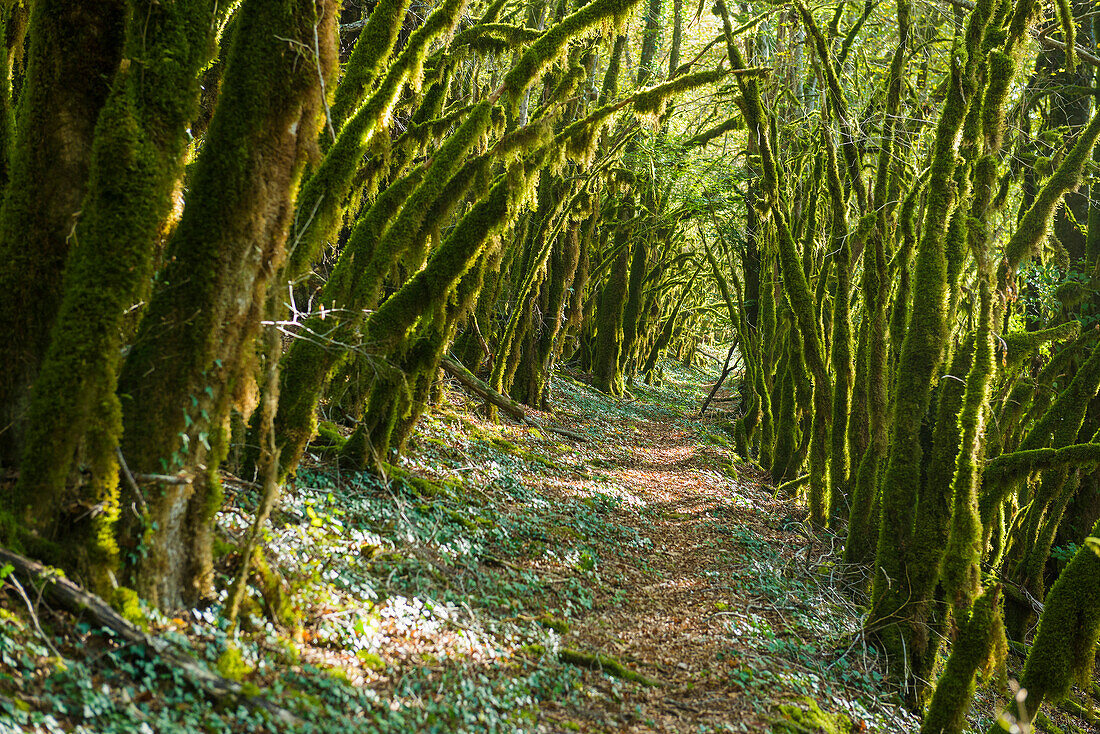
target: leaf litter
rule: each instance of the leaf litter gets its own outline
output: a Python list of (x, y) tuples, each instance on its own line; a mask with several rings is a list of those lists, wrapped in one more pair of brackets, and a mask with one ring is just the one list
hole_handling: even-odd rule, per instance
[[(809, 532), (800, 503), (776, 496), (755, 464), (735, 456), (729, 442), (730, 413), (716, 409), (697, 417), (708, 375), (666, 362), (661, 386), (634, 385), (627, 400), (608, 397), (567, 371), (553, 377), (551, 411), (534, 414), (589, 437), (585, 444), (506, 421), (493, 423), (481, 417), (481, 403), (451, 384), (421, 422), (405, 456), (387, 478), (341, 473), (318, 451), (298, 475), (266, 531), (263, 557), (270, 577), (254, 575), (239, 631), (229, 630), (219, 615), (225, 592), (205, 609), (165, 615), (146, 609), (151, 630), (174, 637), (224, 674), (236, 677), (300, 715), (302, 731), (778, 732), (795, 731), (906, 732), (919, 727), (884, 681), (884, 664), (862, 640), (862, 604), (838, 558), (839, 538)], [(238, 706), (209, 706), (185, 682), (96, 629), (51, 610), (40, 611), (62, 659), (32, 642), (24, 611), (5, 593), (0, 621), (0, 731), (194, 731), (261, 731), (265, 726)], [(227, 476), (228, 500), (220, 515), (219, 584), (231, 578), (240, 559), (234, 550), (257, 500), (254, 488)], [(72, 706), (75, 690), (94, 705)]]

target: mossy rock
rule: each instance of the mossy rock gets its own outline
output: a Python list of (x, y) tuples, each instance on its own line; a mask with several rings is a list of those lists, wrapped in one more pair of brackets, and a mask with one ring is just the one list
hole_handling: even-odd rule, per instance
[(829, 713), (822, 710), (816, 701), (808, 697), (802, 697), (789, 704), (782, 704), (778, 706), (779, 717), (773, 720), (774, 726), (773, 731), (782, 734), (850, 734), (853, 729), (851, 718), (841, 713)]

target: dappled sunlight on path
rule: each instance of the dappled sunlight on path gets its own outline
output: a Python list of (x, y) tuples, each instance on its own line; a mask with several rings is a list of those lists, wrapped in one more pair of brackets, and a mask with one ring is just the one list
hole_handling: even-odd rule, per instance
[(591, 692), (584, 706), (542, 703), (540, 722), (546, 731), (654, 732), (783, 731), (781, 704), (799, 705), (812, 698), (826, 711), (845, 713), (855, 731), (915, 732), (915, 722), (893, 704), (876, 701), (884, 690), (873, 656), (850, 636), (859, 630), (859, 610), (827, 580), (833, 566), (828, 538), (815, 538), (804, 528), (805, 509), (791, 501), (774, 498), (761, 473), (750, 464), (737, 460), (710, 423), (682, 416), (676, 421), (643, 416), (620, 424), (602, 447), (610, 460), (601, 464), (606, 479), (632, 500), (616, 510), (616, 521), (633, 527), (650, 542), (635, 556), (602, 558), (600, 572), (606, 583), (592, 612), (577, 621), (561, 643), (610, 655), (661, 684), (649, 689), (591, 673), (584, 674)]

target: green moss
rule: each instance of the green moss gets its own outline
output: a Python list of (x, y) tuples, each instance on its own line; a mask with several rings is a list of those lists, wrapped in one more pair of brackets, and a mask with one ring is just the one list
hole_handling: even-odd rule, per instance
[[(1035, 710), (1043, 700), (1067, 696), (1075, 683), (1086, 684), (1092, 671), (1100, 633), (1100, 585), (1095, 582), (1100, 576), (1100, 557), (1087, 546), (1078, 550), (1046, 597), (1037, 633), (1026, 661), (1021, 683), (1029, 691), (1028, 710)], [(1100, 522), (1092, 530), (1092, 536), (1100, 535)]]
[[(716, 83), (729, 74), (728, 70), (718, 69), (696, 72), (683, 75), (635, 94), (633, 98), (632, 107), (634, 113), (646, 119), (656, 120), (663, 116), (669, 99), (676, 96), (700, 87)], [(739, 72), (743, 75), (752, 73), (757, 70), (749, 70)], [(757, 73), (767, 73), (763, 69)]]
[[(124, 50), (126, 3), (113, 0), (94, 9), (72, 6), (64, 1), (23, 4), (30, 17), (25, 43), (7, 49), (3, 65), (5, 95), (9, 89), (10, 54), (18, 49), (25, 53), (24, 73), (15, 75), (20, 84), (14, 139), (4, 138), (6, 187), (0, 214), (0, 318), (8, 337), (0, 342), (0, 356), (6, 367), (0, 373), (0, 423), (9, 428), (0, 434), (0, 459), (9, 466), (19, 462), (19, 438), (26, 415), (30, 387), (52, 341), (52, 329), (66, 291), (63, 275), (73, 239), (71, 235), (86, 193), (97, 119), (107, 99)], [(56, 53), (59, 48), (78, 48), (80, 53)], [(4, 105), (4, 123), (10, 123), (10, 106)]]
[(610, 676), (631, 682), (635, 682), (648, 687), (655, 687), (659, 685), (656, 681), (623, 666), (619, 661), (612, 657), (600, 654), (592, 654), (584, 653), (568, 648), (561, 648), (558, 654), (558, 658), (561, 662), (598, 671)]
[(371, 11), (365, 26), (360, 32), (353, 51), (344, 68), (343, 76), (335, 90), (331, 110), (332, 126), (339, 132), (365, 92), (381, 72), (396, 42), (411, 0), (381, 0)]
[[(826, 176), (832, 213), (831, 235), (835, 252), (836, 287), (833, 302), (830, 360), (833, 376), (833, 387), (830, 446), (829, 450), (830, 522), (835, 524), (842, 514), (851, 514), (848, 500), (849, 468), (848, 440), (846, 432), (853, 378), (850, 297), (851, 246), (845, 213), (844, 197), (831, 136), (826, 134)], [(855, 236), (858, 245), (862, 246), (875, 220), (865, 216)]]
[(1080, 330), (1080, 321), (1069, 321), (1050, 328), (1034, 331), (1019, 331), (1006, 334), (1002, 337), (1003, 341), (1006, 361), (1005, 369), (1010, 371), (1016, 369), (1027, 359), (1035, 355), (1042, 346), (1051, 342), (1059, 342), (1078, 337)]
[[(1073, 444), (1059, 448), (1046, 448), (1017, 451), (999, 455), (985, 466), (984, 479), (990, 484), (1003, 486), (1010, 481), (1021, 479), (1034, 472), (1067, 467), (1089, 467), (1100, 463), (1100, 444), (1087, 443), (1085, 444)], [(999, 492), (996, 496), (1000, 497), (1004, 494)]]
[(216, 668), (219, 674), (226, 679), (239, 682), (252, 673), (252, 669), (244, 660), (239, 649), (234, 645), (229, 645), (216, 661)]
[(287, 629), (294, 629), (300, 627), (300, 620), (296, 613), (290, 596), (287, 592), (283, 579), (268, 563), (262, 552), (254, 553), (252, 568), (259, 581), (260, 592), (263, 598), (267, 617), (275, 624)]
[(374, 672), (379, 672), (383, 671), (388, 667), (384, 659), (375, 653), (364, 650), (360, 650), (356, 652), (356, 656), (362, 666)]
[[(160, 606), (193, 602), (213, 585), (209, 552), (213, 505), (221, 494), (214, 476), (225, 449), (222, 430), (234, 401), (242, 396), (256, 357), (253, 341), (259, 330), (267, 288), (284, 259), (288, 219), (305, 161), (305, 140), (314, 141), (321, 115), (317, 93), (319, 78), (316, 64), (303, 63), (296, 43), (313, 47), (315, 30), (319, 35), (321, 75), (329, 74), (335, 63), (333, 13), (319, 17), (315, 3), (303, 0), (283, 0), (277, 3), (243, 3), (238, 11), (217, 107), (190, 178), (186, 206), (165, 251), (165, 261), (118, 382), (124, 410), (123, 453), (134, 472), (159, 473), (187, 467), (197, 475), (189, 497), (183, 489), (168, 487), (147, 497), (152, 518), (161, 521), (146, 558), (138, 560), (141, 592)], [(183, 523), (163, 523), (163, 519), (184, 515)], [(127, 527), (128, 540), (141, 530)]]
[(505, 76), (503, 82), (513, 109), (517, 110), (527, 88), (552, 64), (559, 59), (569, 42), (593, 27), (610, 21), (617, 25), (622, 22), (639, 0), (594, 0), (563, 19), (549, 29), (525, 51)]
[[(87, 190), (68, 260), (64, 296), (29, 407), (17, 504), (46, 536), (56, 530), (81, 537), (70, 545), (83, 545), (87, 568), (82, 569), (93, 589), (106, 594), (119, 556), (113, 526), (119, 515), (117, 446), (122, 433), (121, 408), (116, 393), (125, 315), (146, 289), (153, 256), (181, 168), (185, 127), (198, 103), (197, 72), (207, 59), (213, 3), (194, 2), (185, 7), (158, 7), (141, 21), (132, 18), (127, 28), (127, 51), (142, 68), (141, 76), (132, 72), (129, 58), (121, 66), (95, 128)], [(74, 491), (68, 486), (75, 456), (83, 454), (88, 477)], [(103, 512), (82, 512), (79, 519), (59, 517), (59, 508), (75, 504), (103, 507)]]
[(512, 212), (512, 198), (519, 185), (506, 173), (495, 183), (487, 196), (476, 204), (461, 220), (436, 251), (424, 269), (419, 272), (366, 319), (363, 330), (364, 338), (381, 348), (394, 347), (405, 338), (409, 330), (422, 315), (441, 306), (454, 289), (459, 280), (471, 269), (492, 236), (504, 226)]
[[(958, 137), (973, 98), (965, 92), (973, 87), (973, 73), (979, 57), (980, 41), (994, 7), (992, 0), (980, 0), (968, 20), (965, 39), (966, 66), (952, 68), (951, 89), (962, 92), (948, 95), (937, 127), (928, 182), (922, 234), (915, 257), (912, 289), (913, 305), (898, 362), (893, 415), (885, 474), (882, 481), (881, 506), (882, 510), (873, 593), (873, 607), (866, 628), (875, 630), (890, 660), (893, 677), (906, 686), (906, 699), (914, 706), (924, 685), (910, 676), (908, 647), (913, 640), (924, 638), (928, 630), (919, 612), (928, 602), (935, 582), (916, 592), (910, 580), (917, 574), (926, 577), (931, 569), (927, 555), (943, 552), (922, 536), (914, 533), (917, 517), (924, 518), (928, 510), (921, 506), (923, 449), (918, 439), (931, 403), (933, 385), (937, 385), (949, 337), (949, 311), (947, 225), (956, 204), (954, 193)], [(939, 507), (950, 486), (935, 484), (933, 507)]]
[(986, 665), (997, 646), (998, 637), (1003, 637), (999, 608), (999, 587), (994, 586), (988, 589), (975, 601), (973, 609), (961, 623), (959, 632), (942, 674), (938, 680), (930, 705), (921, 726), (921, 734), (958, 734), (966, 728), (966, 717), (975, 693), (975, 676), (979, 668)]
[[(347, 244), (321, 293), (320, 302), (341, 304), (342, 311), (327, 318), (337, 321), (338, 327), (333, 333), (333, 345), (307, 338), (294, 340), (283, 358), (280, 371), (279, 405), (275, 416), (275, 428), (280, 444), (280, 461), (284, 477), (297, 466), (302, 450), (314, 432), (315, 411), (326, 379), (345, 351), (345, 345), (353, 341), (363, 318), (362, 309), (375, 305), (370, 301), (376, 294), (361, 272), (369, 267), (380, 240), (411, 194), (421, 182), (424, 171), (416, 169), (386, 188), (353, 227)], [(331, 328), (331, 321), (316, 315), (306, 320), (303, 329), (306, 333), (324, 333)], [(250, 433), (249, 446), (260, 446), (255, 426)], [(350, 456), (360, 445), (353, 442), (347, 451)], [(249, 458), (253, 466), (258, 458), (256, 453)]]
[(842, 713), (829, 713), (824, 711), (813, 698), (803, 697), (792, 704), (780, 704), (777, 708), (782, 718), (773, 719), (774, 731), (795, 734), (847, 734), (853, 730), (852, 722), (849, 717)]
[(1037, 249), (1046, 238), (1052, 220), (1065, 194), (1078, 186), (1082, 173), (1100, 133), (1100, 116), (1094, 115), (1088, 126), (1079, 133), (1070, 152), (1063, 158), (1056, 171), (1043, 185), (1004, 248), (1005, 262), (1003, 266), (1013, 273), (1024, 260), (1037, 254)]
[[(446, 0), (412, 33), (398, 57), (390, 64), (385, 75), (367, 100), (347, 119), (321, 163), (305, 183), (297, 199), (296, 226), (291, 241), (296, 243), (288, 258), (287, 273), (292, 279), (306, 271), (323, 245), (333, 239), (348, 201), (348, 195), (363, 156), (372, 143), (375, 135), (385, 124), (405, 84), (418, 88), (421, 80), (424, 57), (430, 44), (453, 28), (467, 0)], [(364, 41), (372, 51), (393, 43), (391, 36), (400, 30), (404, 13), (398, 13), (398, 4), (381, 4), (372, 14), (378, 13), (379, 22), (371, 36)], [(385, 53), (375, 58), (364, 58), (357, 62), (352, 88), (359, 84), (366, 85), (369, 79), (360, 78), (360, 71), (377, 68), (385, 59)], [(360, 94), (352, 92), (346, 102), (341, 96), (341, 110), (350, 109)]]
[(538, 623), (545, 627), (553, 630), (562, 635), (567, 634), (570, 630), (570, 625), (566, 620), (552, 616), (547, 612), (537, 619)]
[[(627, 242), (631, 231), (629, 227), (618, 227), (615, 232), (614, 247), (617, 253), (600, 294), (596, 314), (596, 341), (593, 365), (593, 384), (603, 392), (616, 396), (621, 395), (624, 390), (620, 360), (623, 335), (622, 331), (623, 315), (628, 294), (631, 252)], [(618, 214), (619, 220), (628, 220), (633, 216), (634, 208), (632, 198), (619, 205)]]
[(792, 374), (790, 348), (789, 343), (778, 363), (775, 380), (777, 395), (772, 399), (778, 411), (774, 427), (774, 445), (771, 452), (771, 461), (770, 472), (773, 483), (779, 485), (793, 478), (801, 467), (794, 464), (798, 442), (798, 425), (795, 412), (795, 389)]
[(111, 605), (120, 615), (133, 624), (143, 629), (147, 629), (149, 621), (137, 592), (129, 588), (120, 586), (114, 589), (111, 598)]
[(318, 437), (327, 443), (338, 446), (347, 440), (334, 423), (327, 421), (319, 421), (317, 431)]

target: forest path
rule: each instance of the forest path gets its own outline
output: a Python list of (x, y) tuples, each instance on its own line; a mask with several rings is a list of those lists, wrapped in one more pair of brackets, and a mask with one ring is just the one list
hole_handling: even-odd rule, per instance
[[(612, 656), (660, 685), (652, 687), (624, 683), (593, 673), (585, 675), (598, 692), (581, 705), (540, 704), (540, 723), (545, 730), (606, 732), (823, 731), (830, 723), (839, 731), (909, 731), (915, 723), (882, 697), (884, 692), (876, 662), (862, 646), (851, 646), (852, 633), (859, 629), (860, 612), (832, 581), (836, 558), (828, 536), (813, 536), (804, 525), (805, 509), (789, 499), (778, 499), (755, 467), (738, 460), (729, 447), (722, 414), (702, 419), (695, 414), (701, 383), (681, 385), (681, 401), (672, 404), (620, 401), (621, 411), (583, 410), (584, 400), (573, 419), (604, 437), (587, 463), (603, 467), (603, 479), (618, 489), (624, 501), (615, 511), (615, 521), (634, 529), (646, 541), (630, 554), (600, 553), (598, 596), (592, 612), (570, 619), (572, 626), (561, 645)], [(811, 700), (838, 717), (806, 715)], [(569, 482), (555, 482), (557, 491), (571, 495)]]
[[(363, 732), (368, 734), (566, 732), (777, 732), (911, 732), (917, 723), (901, 713), (859, 631), (862, 613), (839, 582), (833, 536), (808, 533), (804, 507), (776, 497), (754, 465), (736, 456), (729, 442), (730, 414), (717, 410), (700, 419), (696, 412), (714, 374), (666, 362), (661, 385), (635, 385), (630, 399), (615, 399), (593, 389), (583, 375), (555, 374), (551, 392), (552, 412), (539, 416), (589, 438), (584, 443), (507, 420), (488, 421), (478, 400), (452, 384), (421, 423), (393, 478), (337, 473), (316, 446), (273, 516), (264, 557), (292, 586), (269, 599), (258, 586), (251, 590), (239, 630), (231, 635), (215, 607), (170, 617), (150, 614), (150, 631), (173, 639), (219, 671), (254, 686), (302, 719), (301, 731)], [(243, 708), (210, 705), (168, 667), (73, 615), (42, 607), (46, 639), (18, 595), (0, 593), (0, 734), (19, 731), (272, 731)], [(224, 538), (242, 537), (255, 512), (256, 495), (227, 475), (230, 491), (218, 523)], [(650, 686), (579, 665), (602, 655), (657, 684)], [(220, 584), (233, 578), (235, 554), (227, 549), (217, 561)], [(293, 627), (277, 618), (279, 599), (288, 599), (297, 621)]]

